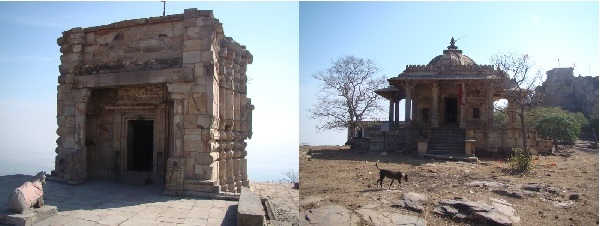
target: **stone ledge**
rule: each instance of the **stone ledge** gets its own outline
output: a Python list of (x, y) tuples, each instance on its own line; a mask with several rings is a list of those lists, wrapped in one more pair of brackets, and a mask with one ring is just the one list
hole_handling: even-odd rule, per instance
[(210, 193), (206, 192), (188, 191), (183, 191), (179, 192), (175, 191), (165, 191), (161, 194), (164, 196), (179, 197), (184, 197), (205, 198), (209, 199), (226, 200), (231, 200), (236, 201), (240, 199), (240, 194), (238, 193)]
[(75, 79), (75, 88), (92, 88), (107, 87), (133, 85), (154, 84), (177, 82), (192, 82), (195, 80), (192, 68), (172, 68), (170, 69), (125, 72), (77, 76)]
[(179, 21), (183, 21), (183, 14), (173, 14), (175, 15), (170, 15), (158, 17), (144, 18), (138, 19), (126, 20), (105, 25), (90, 27), (83, 29), (83, 32), (92, 32), (111, 29), (117, 29), (135, 26), (143, 25), (148, 24), (163, 23)]
[(12, 213), (9, 209), (5, 209), (0, 212), (0, 224), (12, 225), (19, 226), (30, 226), (56, 215), (58, 211), (56, 206), (45, 205), (39, 208), (36, 208), (32, 210), (27, 211), (22, 214), (18, 214)]
[(237, 225), (260, 226), (265, 225), (266, 220), (265, 218), (265, 214), (262, 203), (260, 197), (256, 193), (252, 192), (249, 188), (243, 187), (241, 193), (238, 206), (237, 221)]

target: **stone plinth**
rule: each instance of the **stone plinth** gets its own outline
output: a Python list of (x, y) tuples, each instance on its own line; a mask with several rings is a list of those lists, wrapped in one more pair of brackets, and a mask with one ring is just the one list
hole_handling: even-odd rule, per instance
[(465, 155), (468, 156), (473, 156), (474, 154), (473, 150), (476, 140), (472, 139), (466, 139), (465, 142)]
[(428, 140), (419, 140), (417, 141), (418, 147), (418, 152), (419, 154), (423, 154), (426, 153), (428, 146)]
[(12, 225), (19, 226), (30, 226), (47, 219), (57, 214), (57, 207), (55, 206), (46, 205), (39, 208), (28, 210), (21, 214), (12, 213), (7, 209), (2, 210), (0, 214), (0, 224)]

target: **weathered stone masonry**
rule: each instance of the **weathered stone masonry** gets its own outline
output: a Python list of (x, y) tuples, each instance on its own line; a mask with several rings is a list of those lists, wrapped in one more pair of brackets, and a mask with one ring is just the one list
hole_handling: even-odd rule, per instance
[(141, 176), (144, 182), (164, 183), (167, 191), (178, 193), (193, 192), (239, 192), (242, 186), (248, 186), (245, 140), (252, 137), (251, 121), (253, 106), (247, 96), (246, 73), (247, 65), (252, 63), (253, 57), (245, 47), (225, 36), (222, 25), (209, 10), (186, 9), (183, 14), (123, 21), (107, 25), (87, 28), (75, 28), (64, 32), (57, 42), (62, 52), (57, 100), (58, 145), (55, 168), (53, 175), (73, 184), (81, 183), (91, 177), (110, 178), (124, 182), (130, 182)]

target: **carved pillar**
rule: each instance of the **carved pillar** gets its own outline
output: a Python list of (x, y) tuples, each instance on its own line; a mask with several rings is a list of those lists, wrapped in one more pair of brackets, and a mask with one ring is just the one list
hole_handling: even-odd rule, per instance
[(460, 103), (462, 104), (459, 104), (460, 108), (460, 128), (466, 128), (466, 108), (467, 110), (466, 103), (466, 95), (467, 95), (465, 83), (463, 82), (461, 82), (461, 89), (462, 93)]
[(394, 124), (394, 117), (393, 119), (394, 113), (394, 100), (391, 98), (390, 97), (389, 104), (389, 127), (392, 128)]
[[(228, 191), (227, 186), (226, 174), (227, 166), (226, 162), (227, 156), (227, 151), (224, 144), (222, 143), (220, 144), (219, 153), (219, 184), (222, 192)], [(224, 134), (222, 134), (223, 138)]]
[(438, 106), (439, 86), (437, 82), (435, 82), (433, 83), (432, 92), (432, 109), (431, 113), (432, 115), (431, 122), (431, 126), (435, 128), (436, 128), (439, 126), (438, 117)]
[(232, 148), (230, 148), (228, 153), (227, 154), (227, 161), (226, 159), (227, 165), (226, 175), (227, 179), (227, 187), (229, 192), (235, 192), (234, 177), (234, 162), (235, 164), (234, 156), (234, 152)]
[[(174, 192), (178, 194), (182, 192), (184, 188), (184, 170), (185, 168), (183, 154), (184, 122), (183, 123), (184, 107), (184, 100), (186, 95), (181, 93), (169, 93), (170, 97), (173, 101), (173, 121), (172, 119), (173, 143), (172, 152), (168, 156), (166, 168), (165, 185), (165, 190)], [(171, 84), (167, 84), (168, 87)]]

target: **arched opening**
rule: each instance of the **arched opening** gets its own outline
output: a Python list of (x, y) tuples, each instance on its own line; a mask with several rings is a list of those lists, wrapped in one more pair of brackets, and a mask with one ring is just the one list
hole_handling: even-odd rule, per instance
[(497, 99), (499, 100), (495, 100), (493, 104), (494, 108), (494, 113), (493, 111), (494, 117), (494, 127), (503, 129), (508, 127), (508, 100), (506, 99)]

